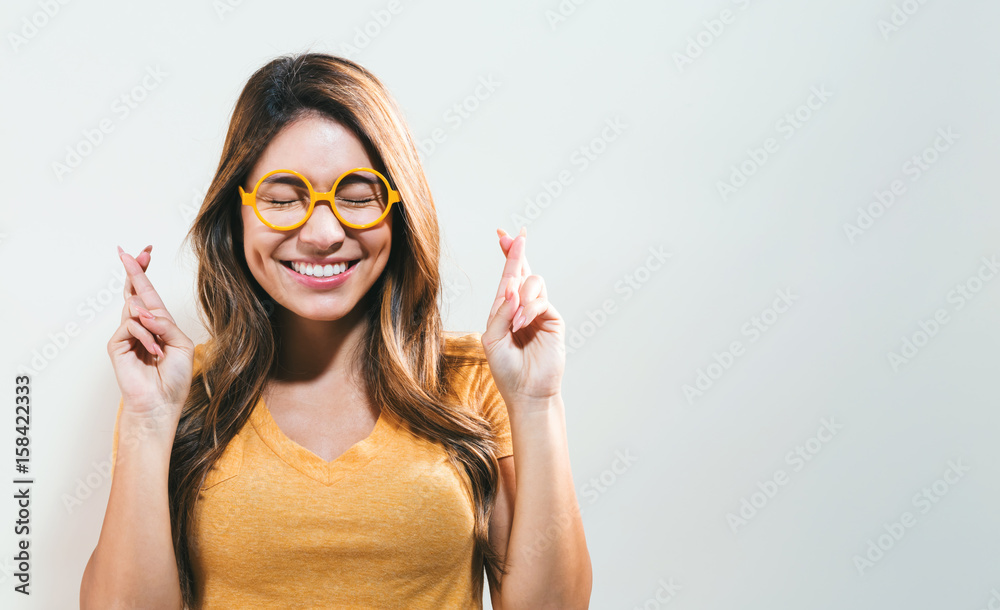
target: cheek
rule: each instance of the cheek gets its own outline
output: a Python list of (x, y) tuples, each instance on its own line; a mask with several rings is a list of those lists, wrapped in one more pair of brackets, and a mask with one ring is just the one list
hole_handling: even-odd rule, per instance
[(241, 222), (237, 232), (238, 232), (238, 238), (240, 242), (245, 242), (245, 237), (249, 229), (250, 231), (255, 226), (251, 223), (259, 222), (254, 215), (252, 209), (246, 206), (241, 206)]
[(376, 241), (373, 245), (373, 251), (378, 252), (377, 257), (380, 259), (383, 266), (387, 263), (391, 251), (393, 235), (391, 229), (391, 225), (386, 225), (379, 233)]
[(254, 258), (252, 246), (254, 242), (253, 227), (251, 223), (256, 220), (252, 211), (244, 207), (242, 213), (242, 225), (239, 232), (239, 240), (243, 250), (245, 259), (250, 267), (254, 268)]
[(390, 214), (387, 218), (385, 224), (385, 235), (383, 238), (384, 244), (384, 248), (387, 254), (391, 251), (391, 248), (394, 234), (393, 229), (393, 216), (396, 214)]
[(281, 240), (281, 235), (275, 235), (264, 227), (249, 208), (244, 208), (242, 219), (241, 239), (245, 259), (249, 268), (257, 275), (262, 269)]

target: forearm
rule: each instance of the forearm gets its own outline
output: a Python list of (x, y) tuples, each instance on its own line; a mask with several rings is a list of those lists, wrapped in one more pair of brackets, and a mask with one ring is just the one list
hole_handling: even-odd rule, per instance
[(170, 429), (173, 422), (132, 416), (123, 411), (119, 424), (118, 449), (109, 500), (98, 544), (86, 567), (81, 584), (80, 608), (113, 608), (124, 607), (161, 608), (182, 608), (181, 592), (171, 534), (167, 488), (169, 461), (176, 424)]
[(517, 486), (513, 519), (507, 551), (509, 573), (503, 579), (503, 600), (505, 608), (588, 608), (591, 589), (591, 565), (571, 471), (562, 398), (558, 397), (547, 405), (512, 405), (508, 409), (511, 426)]

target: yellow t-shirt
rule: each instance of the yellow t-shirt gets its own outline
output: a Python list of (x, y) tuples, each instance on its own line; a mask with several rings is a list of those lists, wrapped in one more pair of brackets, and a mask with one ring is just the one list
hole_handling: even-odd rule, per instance
[[(196, 503), (190, 538), (198, 609), (235, 608), (482, 608), (483, 564), (473, 545), (473, 503), (464, 471), (451, 465), (443, 446), (418, 437), (383, 410), (371, 434), (329, 463), (284, 435), (261, 400), (208, 474)], [(455, 369), (455, 391), (470, 408), (479, 408), (496, 432), (500, 458), (513, 454), (507, 410), (484, 359), (479, 364)], [(470, 345), (479, 341), (478, 333), (455, 339)], [(204, 346), (196, 346), (195, 367), (199, 366)], [(117, 420), (112, 449), (117, 450)]]

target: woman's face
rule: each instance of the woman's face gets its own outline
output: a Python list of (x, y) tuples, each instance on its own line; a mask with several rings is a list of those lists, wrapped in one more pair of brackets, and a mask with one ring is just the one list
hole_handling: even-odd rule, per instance
[[(341, 224), (331, 209), (332, 202), (317, 201), (310, 218), (298, 228), (286, 231), (272, 229), (258, 219), (252, 206), (242, 206), (244, 254), (250, 270), (259, 284), (279, 305), (304, 318), (315, 320), (337, 320), (350, 313), (378, 279), (386, 265), (390, 253), (392, 212), (380, 223), (367, 229), (354, 229)], [(361, 142), (350, 129), (336, 121), (313, 114), (308, 114), (286, 126), (270, 143), (251, 171), (243, 187), (248, 193), (263, 175), (275, 169), (293, 169), (304, 175), (318, 193), (330, 191), (335, 180), (344, 172), (357, 167), (376, 168)], [(343, 275), (318, 278), (298, 273), (293, 267), (308, 264), (333, 264), (336, 272), (341, 261), (350, 265)]]

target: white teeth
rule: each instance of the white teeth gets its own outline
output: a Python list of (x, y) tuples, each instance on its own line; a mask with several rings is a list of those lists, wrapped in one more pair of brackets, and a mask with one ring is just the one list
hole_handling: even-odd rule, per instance
[(315, 277), (328, 277), (341, 274), (348, 268), (348, 263), (343, 263), (322, 265), (304, 264), (292, 260), (291, 265), (294, 270), (300, 274)]

